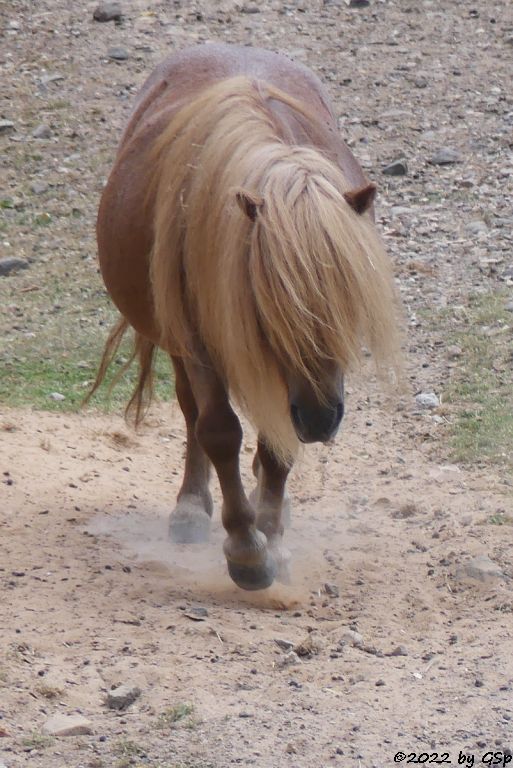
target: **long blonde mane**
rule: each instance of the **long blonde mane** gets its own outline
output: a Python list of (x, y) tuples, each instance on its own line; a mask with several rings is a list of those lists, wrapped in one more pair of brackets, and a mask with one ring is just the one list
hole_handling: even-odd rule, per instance
[[(154, 245), (151, 258), (151, 273), (155, 310), (163, 348), (178, 356), (194, 355), (194, 335), (198, 335), (231, 393), (279, 456), (286, 458), (296, 451), (297, 441), (290, 422), (283, 369), (302, 375), (322, 394), (322, 361), (337, 361), (345, 373), (360, 360), (362, 343), (368, 346), (380, 365), (392, 361), (398, 348), (394, 291), (388, 260), (369, 216), (356, 214), (343, 197), (350, 188), (341, 170), (315, 147), (292, 144), (266, 103), (269, 98), (276, 99), (316, 124), (305, 106), (273, 87), (240, 76), (214, 84), (177, 112), (153, 148)], [(237, 205), (236, 193), (241, 189), (262, 202), (253, 223)]]

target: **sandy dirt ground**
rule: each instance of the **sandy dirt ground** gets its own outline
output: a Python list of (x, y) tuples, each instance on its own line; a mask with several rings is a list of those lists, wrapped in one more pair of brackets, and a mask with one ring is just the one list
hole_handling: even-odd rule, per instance
[[(9, 278), (9, 299), (32, 284), (59, 275), (63, 261), (72, 277), (99, 288), (92, 237), (98, 196), (134, 93), (155, 64), (168, 51), (211, 39), (250, 43), (286, 51), (313, 68), (325, 80), (333, 96), (342, 131), (370, 176), (380, 183), (379, 224), (393, 258), (405, 310), (406, 392), (385, 395), (369, 371), (349, 385), (345, 424), (335, 446), (307, 448), (291, 477), (292, 523), (285, 537), (293, 555), (292, 582), (255, 595), (238, 591), (226, 575), (218, 511), (209, 546), (177, 548), (166, 541), (166, 521), (180, 484), (185, 432), (176, 404), (157, 405), (137, 434), (118, 416), (56, 414), (0, 407), (0, 767), (67, 768), (226, 768), (233, 765), (301, 768), (333, 765), (390, 768), (397, 753), (427, 753), (421, 761), (458, 764), (459, 755), (474, 756), (475, 764), (508, 762), (513, 744), (513, 558), (511, 526), (492, 524), (512, 514), (511, 481), (506, 470), (486, 464), (456, 465), (449, 456), (446, 415), (417, 408), (414, 394), (442, 390), (452, 370), (444, 334), (425, 321), (427, 311), (464, 303), (469, 291), (502, 285), (511, 259), (511, 152), (511, 9), (508, 2), (377, 2), (358, 9), (345, 2), (166, 2), (127, 0), (121, 24), (93, 22), (94, 3), (16, 1), (2, 7), (2, 118), (15, 123), (1, 138), (11, 160), (28, 145), (36, 123), (49, 122), (52, 135), (36, 157), (7, 166), (6, 185), (31, 208), (45, 203), (56, 223), (50, 234), (22, 228), (10, 236), (4, 255), (20, 255), (30, 260), (30, 269)], [(43, 726), (55, 714), (84, 716), (89, 734), (47, 738)], [(141, 694), (123, 711), (106, 705), (108, 691), (121, 684), (137, 686)], [(405, 177), (382, 176), (383, 165), (405, 156), (410, 170)], [(429, 162), (437, 151), (448, 146), (458, 153), (458, 162), (443, 167)], [(245, 483), (251, 487), (252, 435), (248, 429), (243, 454)], [(81, 217), (58, 218), (65, 205), (79, 205)], [(29, 184), (44, 179), (48, 191), (30, 193)], [(122, 47), (128, 57), (109, 58), (110, 47)]]

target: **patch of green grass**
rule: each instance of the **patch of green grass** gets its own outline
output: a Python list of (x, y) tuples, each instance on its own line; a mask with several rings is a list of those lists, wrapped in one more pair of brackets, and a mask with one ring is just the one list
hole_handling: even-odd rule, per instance
[(135, 758), (146, 756), (147, 752), (142, 746), (131, 740), (123, 739), (114, 743), (112, 749), (113, 753), (120, 759), (115, 763), (115, 768), (127, 768), (130, 766), (135, 764)]
[[(188, 703), (180, 703), (172, 707), (165, 710), (158, 716), (157, 727), (164, 729), (172, 728), (174, 726), (178, 723), (188, 719), (184, 725), (194, 728), (194, 722), (190, 718), (194, 711), (193, 705)], [(190, 725), (191, 721), (193, 725)]]
[(22, 746), (28, 750), (42, 750), (51, 746), (52, 746), (55, 740), (54, 737), (36, 732), (33, 732), (31, 735), (22, 739)]
[(71, 107), (71, 103), (69, 101), (62, 99), (56, 99), (58, 100), (51, 101), (46, 105), (46, 109), (49, 111), (63, 109)]
[(451, 439), (453, 459), (457, 461), (480, 461), (484, 460), (513, 465), (513, 389), (512, 384), (513, 356), (512, 352), (513, 318), (504, 308), (506, 295), (499, 293), (488, 293), (470, 297), (464, 310), (444, 319), (444, 324), (454, 329), (449, 335), (448, 344), (457, 344), (462, 351), (458, 364), (454, 366), (451, 378), (444, 393), (444, 399), (455, 408)]
[[(0, 347), (0, 403), (17, 407), (30, 406), (38, 409), (63, 412), (76, 412), (81, 408), (83, 400), (95, 378), (109, 327), (115, 322), (116, 314), (105, 297), (94, 296), (91, 300), (96, 306), (71, 310), (66, 306), (70, 300), (56, 292), (48, 298), (47, 309), (41, 310), (39, 306), (30, 308), (19, 321), (23, 325), (30, 314), (30, 328), (36, 329), (25, 334), (8, 329)], [(127, 335), (107, 374), (106, 379), (91, 401), (90, 406), (106, 411), (124, 410), (137, 381), (138, 368), (135, 362), (110, 392), (109, 387), (116, 375), (131, 355), (131, 334)], [(155, 373), (155, 393), (157, 398), (167, 400), (173, 396), (174, 390), (172, 368), (167, 356), (160, 351), (156, 356)], [(97, 327), (98, 317), (105, 317), (102, 328)], [(52, 393), (63, 395), (64, 399), (52, 399)], [(13, 322), (18, 322), (16, 315)]]
[(490, 524), (501, 526), (504, 525), (513, 525), (513, 517), (505, 512), (498, 512), (488, 518), (486, 522)]

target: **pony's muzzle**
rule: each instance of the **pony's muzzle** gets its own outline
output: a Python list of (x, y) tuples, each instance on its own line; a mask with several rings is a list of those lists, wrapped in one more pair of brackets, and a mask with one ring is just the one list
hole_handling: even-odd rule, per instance
[(290, 408), (291, 419), (297, 435), (300, 441), (304, 443), (321, 442), (325, 443), (335, 436), (340, 424), (344, 413), (344, 406), (343, 401), (339, 401), (334, 404), (313, 407), (291, 403)]

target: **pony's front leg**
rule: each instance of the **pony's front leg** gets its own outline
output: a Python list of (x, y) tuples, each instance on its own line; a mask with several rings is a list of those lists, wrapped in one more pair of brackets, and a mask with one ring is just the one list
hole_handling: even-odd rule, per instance
[(242, 430), (239, 420), (230, 405), (225, 386), (211, 367), (188, 362), (186, 366), (198, 408), (198, 417), (196, 423), (196, 434), (198, 441), (216, 469), (223, 497), (222, 521), (228, 536), (223, 546), (230, 576), (237, 585), (246, 590), (264, 589), (271, 585), (276, 575), (276, 563), (268, 550), (266, 536), (257, 529), (255, 512), (243, 489), (239, 466), (239, 454), (242, 441)]
[(210, 529), (210, 521), (213, 510), (212, 498), (209, 489), (210, 461), (198, 441), (196, 435), (196, 423), (198, 415), (198, 409), (183, 362), (180, 358), (172, 357), (175, 374), (175, 391), (186, 422), (187, 440), (184, 477), (175, 508), (171, 514), (169, 522), (169, 537), (176, 543), (198, 543), (208, 540)]
[(291, 464), (285, 464), (279, 460), (259, 436), (257, 448), (253, 464), (253, 472), (257, 481), (257, 486), (250, 496), (251, 501), (257, 511), (257, 528), (265, 534), (268, 540), (270, 548), (278, 568), (278, 579), (285, 582), (289, 582), (289, 569), (290, 553), (282, 544), (284, 528), (290, 521), (290, 503), (285, 489), (287, 478), (291, 468)]

